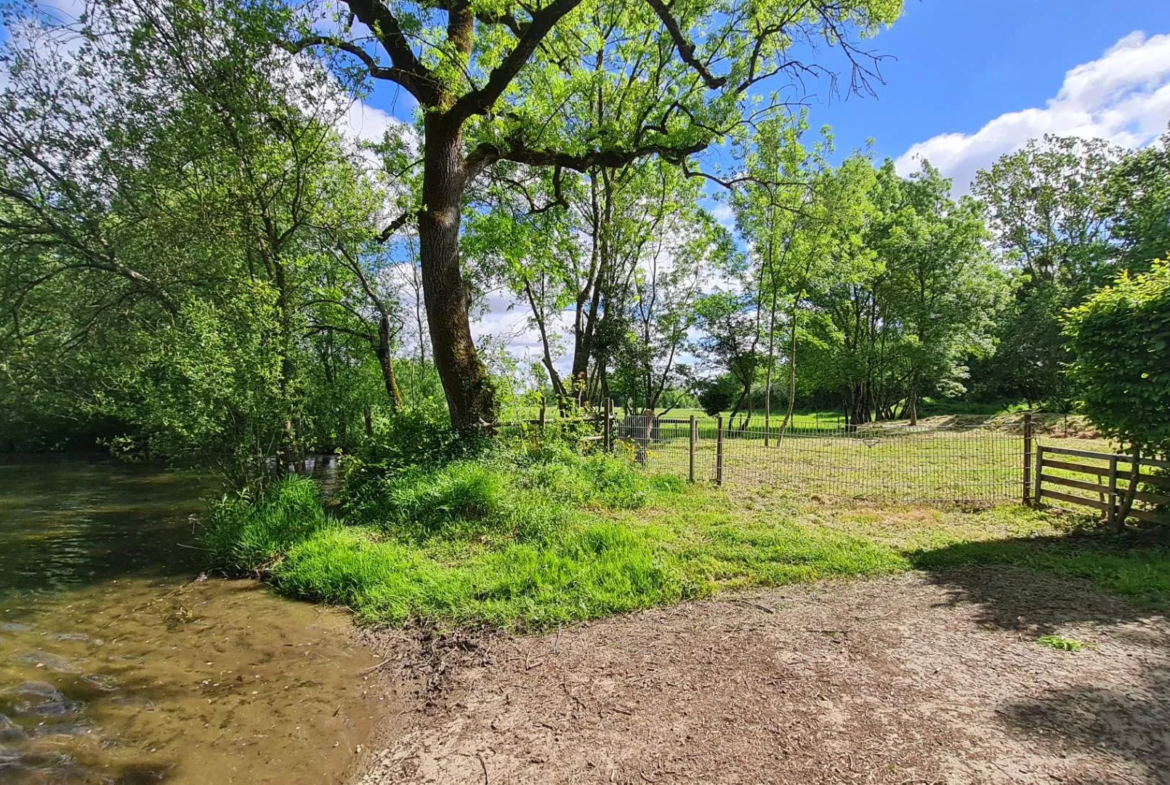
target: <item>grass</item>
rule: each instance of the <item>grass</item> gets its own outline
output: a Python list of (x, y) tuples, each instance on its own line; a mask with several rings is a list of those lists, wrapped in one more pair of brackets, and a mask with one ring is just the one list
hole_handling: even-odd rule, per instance
[(1059, 651), (1078, 652), (1089, 646), (1081, 641), (1057, 635), (1045, 635), (1037, 638), (1035, 642), (1039, 645), (1048, 647)]
[(259, 500), (224, 500), (212, 509), (206, 540), (222, 568), (265, 576), (288, 595), (348, 606), (365, 621), (398, 625), (413, 621), (537, 629), (711, 595), (726, 589), (896, 574), (912, 569), (943, 571), (971, 565), (1012, 565), (1091, 583), (1147, 609), (1170, 610), (1170, 547), (1163, 536), (1102, 535), (1068, 523), (1067, 519), (1009, 504), (974, 512), (905, 506), (884, 508), (818, 503), (765, 488), (719, 489), (640, 471), (622, 456), (578, 455), (566, 445), (517, 442), (508, 448), (422, 467), (351, 466), (339, 518), (324, 514), (316, 487), (301, 478), (288, 478)]
[(279, 590), (294, 596), (346, 605), (364, 620), (398, 625), (414, 619), (535, 629), (709, 595), (727, 587), (782, 584), (827, 578), (890, 574), (906, 569), (909, 562), (893, 549), (841, 532), (784, 521), (746, 518), (727, 508), (725, 496), (677, 480), (640, 473), (625, 459), (608, 456), (576, 456), (570, 451), (521, 448), (426, 469), (406, 469), (386, 478), (380, 488), (346, 504), (347, 520), (323, 517), (318, 506), (295, 522), (290, 512), (301, 508), (312, 486), (292, 477), (273, 487), (262, 500), (222, 501), (213, 511), (206, 540), (221, 564), (268, 577)]

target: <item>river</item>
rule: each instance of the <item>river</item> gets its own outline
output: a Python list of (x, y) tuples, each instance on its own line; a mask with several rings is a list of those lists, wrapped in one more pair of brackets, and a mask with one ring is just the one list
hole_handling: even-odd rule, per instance
[(214, 490), (211, 482), (193, 473), (73, 460), (0, 462), (0, 781), (7, 783), (328, 783), (342, 781), (359, 754), (385, 698), (365, 670), (375, 663), (372, 654), (355, 641), (349, 619), (341, 612), (282, 599), (258, 582), (202, 576), (204, 561), (196, 538), (202, 498)]

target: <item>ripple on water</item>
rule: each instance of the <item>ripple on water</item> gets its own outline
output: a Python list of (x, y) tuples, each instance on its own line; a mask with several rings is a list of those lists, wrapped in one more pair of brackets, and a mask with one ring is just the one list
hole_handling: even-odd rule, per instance
[(375, 708), (388, 708), (364, 671), (375, 662), (372, 653), (354, 644), (345, 616), (281, 599), (252, 581), (194, 581), (204, 566), (199, 550), (175, 547), (194, 540), (189, 517), (205, 489), (188, 479), (159, 482), (167, 473), (67, 464), (0, 468), (0, 676), (0, 783), (125, 782), (279, 782), (283, 785), (312, 785), (340, 780), (366, 738)]
[(44, 668), (50, 671), (63, 674), (77, 674), (81, 672), (81, 668), (77, 663), (59, 655), (41, 651), (34, 651), (17, 655), (14, 659), (18, 663), (39, 668)]
[(41, 681), (28, 681), (0, 691), (0, 705), (16, 716), (28, 716), (46, 718), (57, 718), (70, 716), (79, 712), (81, 707), (80, 702), (67, 699), (53, 684)]
[(11, 743), (23, 741), (27, 738), (26, 734), (21, 727), (15, 724), (10, 718), (3, 714), (0, 714), (0, 743)]

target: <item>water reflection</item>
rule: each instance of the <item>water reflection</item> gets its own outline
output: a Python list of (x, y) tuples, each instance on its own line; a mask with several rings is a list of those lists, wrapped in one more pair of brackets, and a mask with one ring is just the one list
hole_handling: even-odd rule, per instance
[[(77, 782), (253, 782), (312, 783), (336, 781), (363, 742), (379, 700), (360, 673), (372, 663), (371, 655), (351, 641), (348, 619), (337, 613), (279, 599), (256, 582), (201, 579), (202, 557), (196, 535), (201, 496), (215, 489), (206, 478), (187, 473), (88, 463), (58, 462), (0, 466), (0, 781), (22, 783)], [(333, 461), (314, 461), (313, 472), (327, 479), (335, 468)]]

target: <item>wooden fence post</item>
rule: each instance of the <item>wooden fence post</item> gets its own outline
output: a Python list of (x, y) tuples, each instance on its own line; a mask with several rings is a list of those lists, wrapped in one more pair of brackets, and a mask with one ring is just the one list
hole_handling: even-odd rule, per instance
[(1117, 465), (1118, 461), (1116, 455), (1111, 455), (1109, 463), (1109, 481), (1107, 520), (1109, 525), (1120, 528), (1122, 522), (1117, 520), (1118, 509), (1117, 504)]
[[(1032, 503), (1032, 470), (1033, 448), (1032, 417), (1031, 411), (1024, 414), (1024, 426), (1023, 487), (1022, 499), (1025, 505)], [(1037, 491), (1035, 495), (1035, 502), (1039, 503), (1039, 477), (1037, 477)]]
[(539, 419), (538, 424), (539, 432), (543, 438), (545, 432), (546, 422), (546, 402), (543, 393), (540, 398), (540, 402)]
[(603, 430), (604, 436), (604, 448), (606, 452), (612, 452), (613, 446), (612, 430), (613, 410), (613, 401), (607, 395), (606, 400)]
[(717, 419), (717, 439), (716, 462), (716, 481), (717, 485), (723, 485), (723, 465), (724, 439), (723, 416), (719, 415)]
[(691, 415), (689, 421), (689, 481), (693, 484), (695, 481), (696, 448), (697, 436), (697, 421), (695, 415)]

